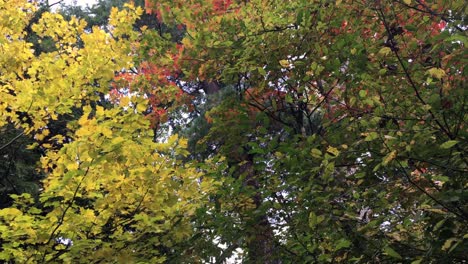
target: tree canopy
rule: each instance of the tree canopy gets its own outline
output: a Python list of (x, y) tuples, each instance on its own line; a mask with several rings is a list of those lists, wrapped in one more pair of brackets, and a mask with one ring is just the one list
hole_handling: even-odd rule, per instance
[(226, 261), (253, 263), (460, 263), (468, 259), (467, 127), (466, 60), (466, 3), (456, 0), (329, 1), (231, 0), (150, 0), (143, 2), (102, 1), (87, 11), (68, 9), (55, 14), (28, 0), (0, 0), (0, 135), (0, 165), (2, 198), (0, 202), (0, 260), (12, 262), (222, 263)]

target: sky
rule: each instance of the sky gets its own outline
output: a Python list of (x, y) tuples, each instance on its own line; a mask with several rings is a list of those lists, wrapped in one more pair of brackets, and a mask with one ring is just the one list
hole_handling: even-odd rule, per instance
[[(86, 4), (91, 5), (97, 2), (97, 0), (65, 0), (62, 2), (68, 4), (72, 4), (76, 1), (76, 3), (77, 5), (86, 6)], [(52, 3), (55, 1), (48, 1)]]

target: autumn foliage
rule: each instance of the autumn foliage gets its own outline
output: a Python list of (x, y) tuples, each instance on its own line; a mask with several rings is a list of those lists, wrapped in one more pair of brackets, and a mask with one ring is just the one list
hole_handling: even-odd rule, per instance
[[(141, 8), (127, 3), (122, 10), (112, 9), (108, 26), (87, 31), (85, 21), (75, 18), (67, 20), (57, 13), (39, 12), (36, 3), (24, 0), (0, 1), (0, 133), (12, 128), (20, 134), (0, 147), (1, 152), (22, 136), (34, 143), (25, 147), (38, 150), (41, 156), (36, 168), (45, 175), (37, 198), (28, 193), (12, 194), (13, 205), (0, 209), (0, 260), (8, 262), (39, 262), (200, 263), (232, 261), (251, 263), (460, 263), (466, 260), (468, 208), (467, 194), (466, 63), (465, 5), (462, 1), (438, 0), (364, 1), (200, 0), (146, 0)], [(33, 50), (32, 34), (40, 41), (51, 41), (55, 46), (46, 51)]]

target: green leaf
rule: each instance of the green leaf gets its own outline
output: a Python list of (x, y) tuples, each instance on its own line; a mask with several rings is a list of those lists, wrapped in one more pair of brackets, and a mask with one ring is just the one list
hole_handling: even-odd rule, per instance
[(440, 221), (434, 226), (433, 231), (436, 231), (440, 229), (446, 221), (446, 219), (443, 219)]
[(321, 223), (326, 218), (322, 215), (318, 216), (313, 212), (310, 212), (309, 215), (309, 227), (313, 229), (315, 229), (317, 225)]
[(257, 70), (259, 74), (265, 76), (266, 74), (266, 72), (264, 68), (262, 67), (257, 67)]
[(379, 54), (385, 56), (386, 56), (391, 53), (391, 49), (388, 47), (382, 47), (384, 48), (380, 49)]
[(458, 42), (458, 41), (463, 43), (464, 46), (465, 44), (465, 47), (468, 43), (468, 38), (465, 36), (457, 34), (455, 34), (450, 37), (446, 39), (445, 38), (445, 42)]
[(354, 177), (357, 179), (364, 178), (366, 176), (365, 172), (359, 172), (355, 174), (354, 173)]
[(364, 140), (367, 141), (372, 141), (378, 138), (378, 133), (376, 132), (370, 132), (366, 137)]
[(417, 31), (417, 27), (411, 24), (407, 24), (409, 25), (405, 25), (405, 29), (412, 32)]
[(343, 238), (339, 240), (335, 247), (335, 251), (336, 249), (337, 251), (343, 248), (347, 248), (350, 247), (351, 243), (350, 241)]
[(304, 10), (300, 10), (302, 11), (299, 11), (296, 17), (296, 24), (300, 25), (303, 20), (304, 12)]
[(448, 149), (452, 147), (458, 143), (459, 141), (454, 140), (450, 140), (446, 142), (444, 142), (444, 143), (440, 145), (440, 148), (444, 149)]
[(312, 157), (316, 158), (320, 158), (318, 159), (322, 158), (322, 153), (319, 149), (315, 148), (311, 150), (311, 153)]
[(359, 96), (362, 98), (366, 97), (367, 93), (365, 90), (360, 90), (359, 92)]
[(313, 229), (315, 229), (315, 227), (316, 227), (318, 223), (317, 216), (314, 212), (310, 212), (309, 217), (309, 227)]
[(387, 246), (383, 249), (385, 254), (396, 259), (402, 259), (401, 255), (395, 251), (395, 250), (388, 246)]

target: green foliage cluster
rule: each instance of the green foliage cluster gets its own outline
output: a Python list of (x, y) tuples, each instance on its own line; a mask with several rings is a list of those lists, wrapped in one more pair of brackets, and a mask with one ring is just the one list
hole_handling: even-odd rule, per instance
[(59, 12), (63, 15), (65, 19), (69, 20), (73, 16), (78, 18), (83, 19), (87, 22), (88, 29), (90, 29), (94, 26), (104, 27), (108, 22), (112, 7), (122, 8), (127, 1), (121, 0), (98, 0), (96, 4), (83, 6), (76, 4), (79, 2), (76, 1), (70, 4), (66, 4), (62, 3), (60, 5)]
[(40, 182), (43, 178), (44, 174), (38, 171), (36, 165), (40, 157), (40, 151), (36, 150), (28, 150), (26, 147), (33, 142), (25, 137), (20, 130), (15, 129), (11, 126), (7, 126), (1, 128), (0, 133), (1, 137), (0, 144), (3, 147), (0, 150), (0, 175), (2, 175), (0, 182), (0, 208), (5, 208), (11, 206), (13, 201), (10, 196), (11, 194), (18, 195), (25, 193), (29, 193), (37, 196), (40, 188)]

